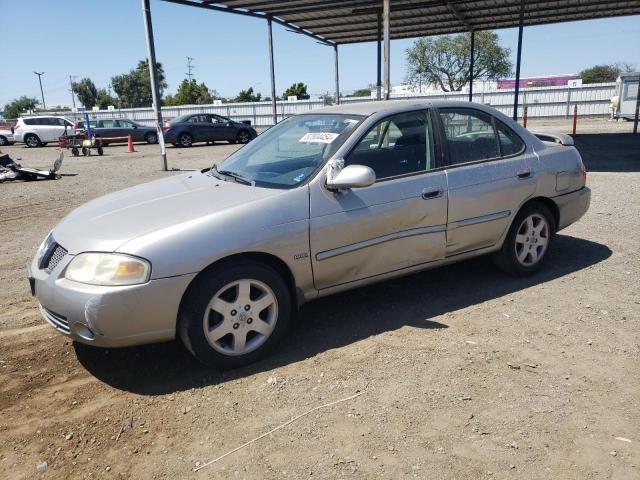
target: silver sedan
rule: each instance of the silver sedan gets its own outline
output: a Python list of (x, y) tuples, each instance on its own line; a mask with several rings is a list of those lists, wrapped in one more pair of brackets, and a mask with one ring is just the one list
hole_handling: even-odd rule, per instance
[(304, 302), (337, 292), (490, 253), (499, 267), (513, 275), (531, 275), (545, 263), (556, 232), (579, 219), (588, 209), (590, 197), (584, 165), (569, 136), (536, 136), (492, 108), (471, 103), (453, 102), (430, 103), (391, 101), (336, 106), (286, 119), (212, 168), (134, 187), (91, 201), (65, 217), (44, 240), (29, 268), (30, 283), (44, 319), (60, 332), (77, 341), (108, 348), (179, 339), (200, 361), (224, 369), (252, 362), (271, 352), (285, 333), (295, 311)]

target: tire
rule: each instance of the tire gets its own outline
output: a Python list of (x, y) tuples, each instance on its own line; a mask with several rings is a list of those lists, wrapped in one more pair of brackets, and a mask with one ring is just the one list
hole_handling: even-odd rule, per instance
[(145, 142), (149, 144), (154, 144), (158, 143), (158, 138), (156, 133), (147, 133), (144, 138)]
[(84, 147), (83, 146), (81, 150), (83, 155), (87, 157), (90, 156), (91, 152), (90, 153), (90, 148)]
[(247, 261), (242, 261), (206, 272), (190, 287), (179, 314), (178, 334), (188, 350), (205, 365), (222, 369), (234, 368), (254, 362), (269, 354), (283, 337), (288, 329), (292, 312), (292, 304), (290, 292), (283, 278), (273, 269), (265, 264)]
[(181, 147), (191, 147), (193, 143), (193, 138), (190, 134), (186, 133), (181, 133), (177, 138), (177, 144)]
[(38, 136), (34, 134), (27, 134), (24, 138), (24, 142), (27, 146), (29, 148), (33, 148), (40, 147), (42, 144)]
[(71, 150), (72, 155), (75, 157), (79, 156), (79, 149), (76, 147), (72, 147)]
[(0, 146), (5, 146), (9, 143), (6, 137), (0, 135)]
[(547, 259), (549, 251), (552, 245), (557, 226), (553, 214), (545, 205), (539, 202), (533, 202), (524, 206), (517, 214), (510, 228), (501, 250), (495, 254), (494, 259), (497, 266), (507, 273), (516, 276), (527, 276), (533, 274), (541, 268)]
[(41, 142), (41, 146), (44, 147), (46, 147), (48, 144), (48, 142)]
[(97, 148), (97, 152), (99, 156), (102, 156), (104, 152), (103, 148), (102, 146), (98, 146)]
[(248, 143), (251, 139), (251, 135), (249, 131), (245, 130), (240, 130), (237, 135), (235, 142), (242, 144), (244, 144)]

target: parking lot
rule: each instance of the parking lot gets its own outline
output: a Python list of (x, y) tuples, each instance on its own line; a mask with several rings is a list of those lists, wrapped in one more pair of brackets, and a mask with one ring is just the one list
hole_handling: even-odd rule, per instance
[[(105, 350), (74, 344), (45, 325), (29, 292), (24, 268), (45, 236), (68, 211), (99, 195), (177, 173), (162, 172), (156, 145), (136, 145), (136, 153), (126, 153), (126, 146), (107, 146), (104, 157), (65, 157), (61, 173), (78, 173), (55, 181), (3, 183), (0, 222), (0, 430), (0, 478), (256, 478), (399, 478), (504, 479), (510, 478), (631, 479), (640, 477), (640, 253), (640, 135), (630, 136), (631, 124), (600, 119), (580, 121), (576, 143), (584, 158), (593, 195), (590, 210), (582, 220), (558, 234), (544, 271), (530, 278), (510, 278), (496, 270), (489, 259), (482, 258), (333, 296), (303, 306), (292, 332), (273, 356), (255, 365), (220, 374), (197, 363), (177, 342), (116, 350)], [(222, 143), (185, 149), (167, 148), (170, 167), (204, 169), (239, 147)], [(1, 149), (26, 166), (48, 167), (58, 153), (55, 147), (31, 149), (16, 145)], [(309, 410), (363, 392), (359, 396), (305, 416), (197, 472), (193, 470)], [(531, 122), (530, 129), (569, 131), (571, 121)]]

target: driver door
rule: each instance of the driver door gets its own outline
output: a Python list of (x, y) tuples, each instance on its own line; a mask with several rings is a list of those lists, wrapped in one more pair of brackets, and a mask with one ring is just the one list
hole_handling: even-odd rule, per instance
[(431, 111), (420, 110), (393, 115), (382, 120), (369, 130), (356, 146), (345, 158), (345, 165), (357, 164), (369, 166), (376, 174), (376, 181), (372, 186), (333, 192), (317, 182), (311, 190), (310, 219), (310, 241), (315, 287), (321, 289), (369, 278), (444, 258), (446, 241), (447, 195), (447, 180), (445, 172), (440, 168), (439, 153), (436, 145)]

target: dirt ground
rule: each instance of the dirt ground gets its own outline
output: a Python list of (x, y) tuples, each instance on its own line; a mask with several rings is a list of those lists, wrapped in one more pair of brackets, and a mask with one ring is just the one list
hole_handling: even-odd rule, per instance
[[(284, 478), (565, 479), (640, 479), (640, 136), (629, 136), (631, 125), (594, 120), (581, 122), (576, 142), (590, 171), (587, 182), (594, 192), (588, 215), (558, 235), (545, 270), (528, 279), (514, 279), (499, 273), (485, 257), (319, 300), (304, 306), (292, 331), (274, 356), (256, 365), (224, 373), (208, 370), (193, 360), (177, 342), (117, 350), (105, 350), (74, 344), (44, 324), (29, 293), (24, 267), (48, 231), (69, 211), (95, 196), (174, 173), (161, 173), (156, 146), (137, 145), (138, 153), (126, 153), (126, 147), (108, 147), (104, 157), (66, 158), (62, 172), (79, 174), (51, 182), (1, 184), (0, 221), (0, 478), (150, 478), (280, 479)], [(224, 144), (183, 149), (167, 148), (171, 167), (202, 168), (229, 154), (236, 147)], [(316, 411), (195, 473), (193, 469), (317, 406), (360, 393), (359, 397)], [(27, 149), (19, 145), (2, 149), (29, 166), (46, 166), (56, 155), (56, 148)], [(571, 127), (568, 121), (531, 124), (566, 132)]]

